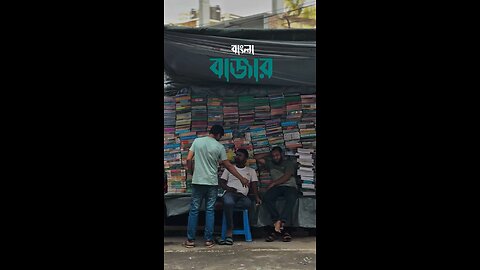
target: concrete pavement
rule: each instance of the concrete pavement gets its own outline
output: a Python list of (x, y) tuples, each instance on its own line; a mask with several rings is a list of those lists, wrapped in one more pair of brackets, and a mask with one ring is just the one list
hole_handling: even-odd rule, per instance
[(185, 241), (185, 237), (164, 237), (164, 269), (226, 269), (230, 270), (237, 269), (241, 270), (248, 269), (315, 269), (316, 263), (316, 238), (311, 236), (307, 237), (294, 237), (293, 241), (288, 243), (277, 241), (268, 243), (261, 238), (256, 239), (252, 242), (246, 242), (240, 237), (234, 237), (235, 242), (233, 246), (223, 246), (217, 245), (211, 248), (203, 247), (204, 243), (202, 238), (198, 237), (196, 243), (197, 247), (188, 249), (182, 246), (183, 241)]

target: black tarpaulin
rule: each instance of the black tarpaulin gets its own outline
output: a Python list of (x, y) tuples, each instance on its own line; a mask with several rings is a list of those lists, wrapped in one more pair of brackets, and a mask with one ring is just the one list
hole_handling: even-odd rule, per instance
[[(316, 83), (316, 49), (315, 30), (284, 30), (222, 29), (189, 28), (164, 27), (164, 68), (168, 75), (177, 83), (181, 83), (208, 86), (231, 84), (237, 84), (257, 86), (304, 86), (315, 87)], [(272, 78), (261, 79), (257, 81), (253, 78), (237, 79), (233, 78), (228, 82), (223, 78), (219, 78), (210, 70), (211, 58), (225, 58), (238, 57), (231, 50), (231, 44), (255, 45), (255, 55), (240, 55), (252, 62), (254, 58), (272, 58)]]

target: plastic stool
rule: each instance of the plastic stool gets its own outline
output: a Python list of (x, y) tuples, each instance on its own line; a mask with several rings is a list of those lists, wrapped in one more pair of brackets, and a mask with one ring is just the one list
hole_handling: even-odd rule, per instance
[[(252, 238), (250, 229), (248, 213), (248, 209), (234, 209), (234, 213), (235, 212), (243, 211), (243, 229), (239, 229), (233, 230), (233, 235), (244, 235), (245, 237), (245, 241), (250, 242), (252, 241)], [(223, 211), (222, 231), (222, 235), (221, 236), (222, 240), (225, 240), (226, 232), (227, 228), (225, 211), (224, 213)]]

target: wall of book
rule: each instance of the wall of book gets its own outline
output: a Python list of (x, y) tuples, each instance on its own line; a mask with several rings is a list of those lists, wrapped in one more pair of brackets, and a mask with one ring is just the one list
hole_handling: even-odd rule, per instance
[[(316, 192), (316, 94), (278, 94), (258, 97), (242, 95), (234, 97), (191, 96), (188, 92), (183, 92), (174, 96), (164, 96), (164, 166), (167, 177), (167, 193), (191, 193), (191, 177), (186, 170), (186, 160), (189, 148), (195, 138), (207, 136), (209, 128), (217, 123), (225, 128), (225, 135), (219, 142), (225, 147), (228, 159), (233, 163), (235, 150), (242, 148), (249, 152), (249, 159), (246, 165), (257, 170), (259, 181), (259, 191), (263, 193), (272, 180), (268, 172), (264, 170), (258, 172), (258, 167), (253, 156), (260, 153), (268, 153), (274, 145), (281, 147), (284, 151), (286, 157), (294, 161), (297, 165), (297, 176), (301, 190), (304, 196), (315, 196)], [(223, 172), (224, 168), (220, 167), (218, 173), (219, 177)]]

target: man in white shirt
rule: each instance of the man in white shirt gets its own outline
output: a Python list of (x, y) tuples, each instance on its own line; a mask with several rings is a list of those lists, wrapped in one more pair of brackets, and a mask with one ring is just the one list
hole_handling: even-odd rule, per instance
[[(227, 228), (225, 241), (220, 240), (219, 244), (232, 245), (233, 243), (232, 235), (233, 229), (233, 209), (236, 208), (246, 209), (250, 208), (252, 202), (248, 197), (249, 185), (245, 186), (242, 185), (241, 181), (227, 170), (225, 170), (221, 177), (219, 184), (226, 191), (223, 196), (224, 210), (226, 217)], [(258, 193), (257, 183), (258, 181), (257, 175), (255, 170), (246, 166), (246, 162), (248, 158), (248, 152), (244, 149), (238, 149), (235, 158), (236, 170), (245, 178), (249, 180), (249, 184), (251, 184), (256, 200), (257, 205), (262, 204)]]

